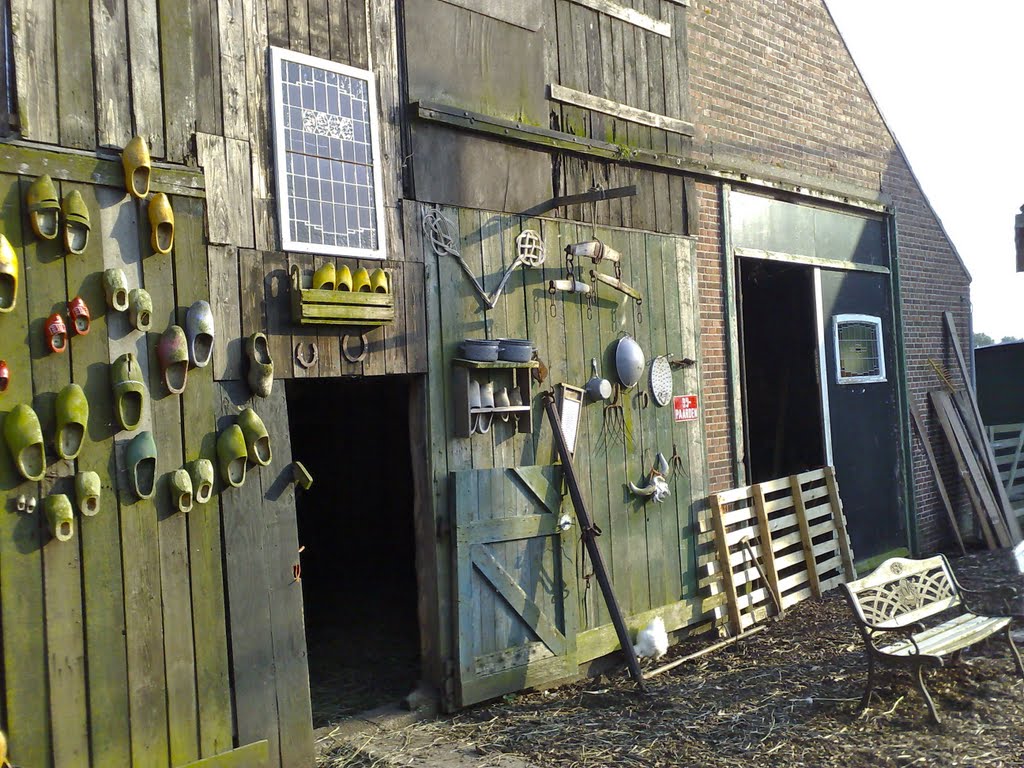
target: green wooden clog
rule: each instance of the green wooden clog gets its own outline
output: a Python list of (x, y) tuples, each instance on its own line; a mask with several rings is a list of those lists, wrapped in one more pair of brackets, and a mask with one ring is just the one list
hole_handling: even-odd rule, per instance
[(201, 458), (189, 463), (188, 470), (191, 477), (194, 493), (195, 501), (200, 504), (205, 504), (212, 498), (214, 478), (214, 465), (209, 459)]
[(157, 347), (158, 357), (163, 373), (163, 380), (168, 391), (173, 394), (182, 394), (186, 388), (189, 360), (188, 345), (185, 332), (180, 326), (171, 325), (163, 333)]
[(99, 510), (101, 497), (101, 479), (98, 473), (94, 471), (83, 471), (76, 474), (75, 484), (76, 499), (80, 513), (86, 516), (95, 516)]
[(0, 313), (7, 313), (12, 311), (16, 305), (19, 274), (19, 260), (16, 252), (4, 235), (0, 233)]
[(151, 329), (153, 306), (151, 296), (144, 288), (134, 288), (129, 292), (128, 299), (129, 322), (136, 330), (147, 332)]
[(253, 462), (262, 466), (268, 466), (272, 460), (272, 452), (269, 435), (263, 421), (250, 406), (239, 413), (237, 423), (243, 432), (248, 458)]
[(149, 192), (151, 172), (151, 161), (147, 142), (140, 136), (136, 136), (131, 139), (122, 152), (122, 159), (125, 175), (125, 187), (132, 196), (141, 199), (146, 197)]
[(271, 394), (274, 374), (274, 365), (270, 355), (268, 342), (265, 334), (258, 332), (251, 335), (246, 341), (246, 352), (249, 359), (248, 382), (253, 393), (261, 397), (267, 397)]
[(222, 477), (227, 484), (233, 487), (241, 487), (245, 481), (246, 467), (246, 462), (248, 454), (244, 435), (241, 428), (236, 424), (232, 424), (220, 433), (217, 442), (217, 448), (218, 460)]
[(116, 311), (126, 311), (129, 305), (128, 296), (127, 278), (123, 270), (119, 268), (112, 268), (104, 271), (103, 280), (105, 294), (108, 307)]
[(8, 413), (4, 422), (4, 435), (11, 455), (20, 474), (28, 480), (39, 481), (44, 477), (46, 465), (42, 433), (39, 420), (35, 412), (28, 405), (18, 404)]
[(191, 511), (193, 504), (193, 486), (191, 478), (188, 472), (184, 469), (178, 469), (171, 473), (169, 481), (169, 488), (173, 503), (177, 511), (184, 513)]
[(153, 435), (151, 431), (146, 430), (139, 433), (129, 442), (125, 450), (125, 455), (129, 481), (135, 494), (141, 499), (149, 499), (154, 495), (156, 482), (157, 449)]
[(116, 359), (112, 365), (111, 374), (115, 414), (122, 428), (126, 430), (134, 430), (138, 428), (143, 415), (145, 392), (141, 367), (133, 353), (125, 353)]
[(194, 366), (198, 368), (205, 367), (211, 360), (215, 334), (213, 311), (209, 303), (202, 299), (192, 304), (187, 313), (186, 318), (185, 330), (188, 341), (189, 356)]
[(73, 508), (71, 502), (65, 494), (53, 494), (46, 497), (43, 502), (45, 512), (50, 531), (55, 538), (62, 542), (70, 540), (74, 534), (74, 527)]
[(169, 199), (165, 193), (159, 192), (154, 195), (148, 206), (148, 215), (151, 227), (151, 245), (154, 251), (161, 254), (167, 254), (172, 250), (174, 239), (174, 215)]
[(64, 221), (64, 243), (67, 251), (73, 254), (81, 254), (87, 246), (90, 232), (90, 218), (88, 209), (82, 196), (78, 190), (73, 190), (65, 196), (62, 206)]
[(49, 175), (45, 174), (40, 176), (30, 185), (27, 195), (27, 206), (31, 227), (38, 237), (47, 240), (54, 240), (58, 233), (61, 207), (56, 189)]
[(85, 439), (89, 413), (89, 405), (84, 391), (80, 385), (72, 383), (63, 388), (57, 395), (56, 406), (56, 450), (62, 459), (71, 460), (77, 458)]

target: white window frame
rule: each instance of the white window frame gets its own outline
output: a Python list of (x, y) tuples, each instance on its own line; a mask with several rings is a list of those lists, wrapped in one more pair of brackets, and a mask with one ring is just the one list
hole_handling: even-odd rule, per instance
[[(278, 219), (282, 249), (286, 251), (384, 260), (388, 257), (385, 230), (383, 174), (378, 121), (378, 106), (374, 73), (294, 51), (270, 46), (270, 57), (274, 143), (274, 168), (276, 180)], [(369, 249), (302, 242), (292, 239), (286, 169), (287, 165), (284, 137), (281, 61), (288, 61), (333, 72), (365, 81), (367, 85), (367, 97), (370, 127), (377, 240), (377, 248)]]
[[(859, 384), (887, 382), (881, 317), (876, 316), (857, 314), (840, 314), (833, 316), (833, 340), (836, 371), (836, 380), (838, 384)], [(879, 364), (879, 374), (867, 376), (843, 376), (840, 353), (839, 328), (840, 324), (852, 322), (868, 324), (875, 326), (876, 335), (875, 339)]]

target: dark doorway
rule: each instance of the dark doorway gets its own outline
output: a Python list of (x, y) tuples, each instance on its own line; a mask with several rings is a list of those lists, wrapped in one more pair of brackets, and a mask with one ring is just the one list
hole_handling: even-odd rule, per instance
[(293, 454), (315, 477), (311, 490), (297, 492), (298, 531), (302, 552), (302, 580), (314, 727), (319, 727), (380, 705), (397, 702), (417, 685), (420, 675), (414, 524), (414, 500), (409, 442), (409, 379), (405, 377), (381, 377), (370, 379), (292, 380), (287, 383), (288, 412)]
[(754, 259), (739, 259), (740, 307), (746, 424), (748, 482), (755, 483), (802, 472), (825, 464), (823, 420), (817, 360), (817, 340), (813, 268), (802, 265)]

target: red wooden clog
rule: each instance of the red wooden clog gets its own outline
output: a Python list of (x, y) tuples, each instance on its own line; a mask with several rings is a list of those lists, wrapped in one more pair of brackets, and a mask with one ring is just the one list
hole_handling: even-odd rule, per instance
[(67, 330), (63, 317), (58, 313), (54, 313), (49, 316), (46, 322), (45, 330), (47, 343), (52, 352), (59, 353), (63, 353), (67, 347)]
[(10, 377), (10, 373), (8, 365), (5, 360), (0, 360), (0, 393), (6, 391), (9, 385)]
[(80, 296), (76, 296), (68, 305), (69, 318), (74, 330), (77, 335), (84, 335), (88, 334), (91, 326), (91, 317), (88, 306)]

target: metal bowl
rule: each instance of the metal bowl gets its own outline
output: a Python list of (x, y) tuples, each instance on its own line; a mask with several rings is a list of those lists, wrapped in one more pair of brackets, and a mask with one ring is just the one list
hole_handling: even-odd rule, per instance
[(617, 343), (615, 355), (616, 370), (620, 383), (627, 389), (637, 384), (643, 373), (645, 366), (645, 356), (640, 346), (631, 336), (625, 335)]
[(461, 353), (465, 359), (484, 362), (492, 362), (498, 359), (498, 340), (466, 339), (461, 345)]
[(532, 358), (534, 349), (532, 341), (527, 339), (498, 339), (498, 359), (513, 362), (529, 362)]

